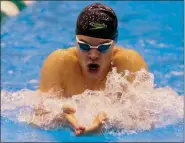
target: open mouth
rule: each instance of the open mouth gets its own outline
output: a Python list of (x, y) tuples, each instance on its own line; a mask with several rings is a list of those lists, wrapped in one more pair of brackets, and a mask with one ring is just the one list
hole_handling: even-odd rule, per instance
[(94, 72), (92, 73), (97, 72), (98, 72), (98, 70), (100, 66), (97, 64), (89, 64), (88, 66), (89, 72)]

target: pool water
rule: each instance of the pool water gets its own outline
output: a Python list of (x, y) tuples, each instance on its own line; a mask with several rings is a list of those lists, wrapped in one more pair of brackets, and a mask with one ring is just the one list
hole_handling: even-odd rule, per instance
[[(37, 2), (32, 5), (23, 11), (17, 16), (9, 19), (2, 25), (1, 34), (1, 89), (3, 92), (9, 92), (12, 97), (24, 89), (30, 91), (37, 90), (40, 76), (40, 72), (44, 59), (53, 51), (59, 48), (67, 48), (75, 45), (75, 24), (77, 16), (84, 6), (94, 3), (90, 1), (86, 2), (80, 1), (60, 1), (50, 2), (47, 1), (43, 2)], [(154, 82), (157, 88), (161, 87), (162, 89), (168, 86), (180, 97), (184, 97), (184, 40), (183, 29), (184, 25), (183, 20), (183, 1), (148, 1), (137, 2), (115, 1), (100, 2), (112, 7), (115, 11), (119, 20), (119, 30), (118, 45), (127, 48), (131, 48), (136, 50), (143, 56), (149, 67), (149, 72), (153, 73), (154, 77)], [(71, 130), (61, 128), (45, 130), (31, 126), (24, 122), (15, 121), (16, 110), (6, 111), (6, 115), (1, 115), (1, 137), (2, 141), (61, 141), (94, 141), (92, 142), (101, 141), (170, 141), (179, 142), (184, 140), (183, 129), (185, 123), (181, 120), (173, 124), (150, 130), (145, 130), (141, 132), (127, 133), (121, 134), (118, 132), (111, 133), (108, 131), (98, 135), (75, 137)], [(176, 105), (173, 110), (178, 112), (178, 108), (184, 107)], [(176, 99), (180, 102), (178, 97), (173, 97)], [(166, 99), (166, 101), (175, 101)], [(171, 99), (170, 94), (168, 99)], [(174, 104), (171, 102), (168, 104)]]

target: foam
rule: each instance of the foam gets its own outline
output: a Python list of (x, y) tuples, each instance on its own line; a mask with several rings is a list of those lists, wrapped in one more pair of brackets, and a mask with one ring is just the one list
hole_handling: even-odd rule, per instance
[[(53, 95), (50, 93), (46, 94), (38, 95), (40, 93), (26, 89), (21, 90), (16, 92), (10, 92), (3, 90), (1, 92), (2, 97), (1, 104), (2, 105), (1, 110), (2, 115), (14, 121), (13, 114), (17, 114), (16, 119), (19, 122), (25, 122), (30, 123), (34, 121), (32, 120), (37, 120), (37, 123), (38, 126), (43, 127), (47, 129), (61, 126), (66, 122), (61, 122), (61, 124), (54, 123), (52, 122), (58, 113), (62, 112), (61, 108), (63, 104), (68, 104), (72, 106), (77, 110), (75, 114), (80, 123), (86, 126), (90, 124), (98, 113), (98, 112), (102, 111), (106, 112), (109, 118), (109, 119), (105, 126), (107, 130), (113, 128), (118, 130), (121, 129), (123, 133), (132, 133), (140, 131), (149, 130), (153, 128), (157, 128), (166, 126), (171, 124), (175, 124), (183, 120), (184, 97), (183, 95), (179, 95), (171, 88), (167, 86), (162, 88), (155, 88), (154, 81), (154, 75), (143, 70), (135, 73), (137, 79), (131, 84), (124, 78), (129, 74), (128, 70), (125, 77), (123, 77), (117, 73), (116, 69), (112, 69), (114, 70), (108, 74), (107, 79), (106, 86), (105, 90), (97, 91), (86, 90), (81, 94), (72, 96), (71, 98), (65, 99), (51, 98)], [(33, 113), (33, 108), (40, 106), (44, 107), (45, 110), (51, 112), (47, 116), (47, 118), (41, 119), (38, 120), (36, 118)]]

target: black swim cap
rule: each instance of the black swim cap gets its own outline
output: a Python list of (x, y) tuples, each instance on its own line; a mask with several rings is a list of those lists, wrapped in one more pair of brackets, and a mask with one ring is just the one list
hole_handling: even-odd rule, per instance
[(76, 25), (76, 35), (83, 35), (97, 38), (108, 39), (116, 40), (117, 38), (118, 33), (117, 28), (118, 23), (117, 21), (117, 17), (114, 11), (109, 7), (105, 5), (98, 3), (94, 3), (96, 4), (92, 4), (84, 8), (80, 14), (79, 14)]

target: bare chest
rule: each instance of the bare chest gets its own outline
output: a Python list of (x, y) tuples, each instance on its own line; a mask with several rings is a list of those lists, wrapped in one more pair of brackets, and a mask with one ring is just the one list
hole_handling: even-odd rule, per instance
[(72, 97), (70, 96), (75, 95), (83, 93), (86, 89), (93, 90), (99, 90), (104, 89), (105, 85), (105, 81), (103, 81), (98, 84), (87, 85), (87, 83), (82, 76), (81, 77), (79, 73), (78, 75), (75, 71), (75, 75), (71, 75), (68, 79), (65, 86), (65, 95), (69, 97)]
[(82, 77), (78, 77), (77, 75), (70, 75), (72, 76), (68, 76), (65, 86), (65, 90), (64, 92), (66, 93), (63, 93), (67, 96), (70, 96), (82, 93), (84, 90), (85, 92), (86, 87), (85, 83)]

